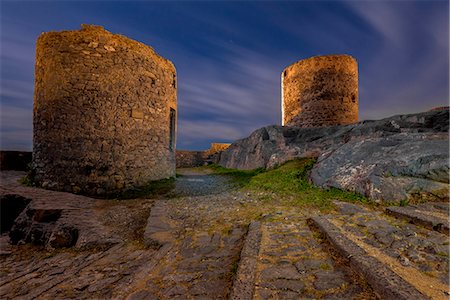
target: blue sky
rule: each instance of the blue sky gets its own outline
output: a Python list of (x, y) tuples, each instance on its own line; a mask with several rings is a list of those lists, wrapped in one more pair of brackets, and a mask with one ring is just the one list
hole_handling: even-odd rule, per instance
[(161, 55), (174, 62), (178, 74), (178, 149), (206, 149), (211, 142), (228, 142), (248, 136), (253, 130), (269, 124), (281, 124), (280, 85), (280, 74), (285, 67), (301, 59), (316, 55), (343, 53), (353, 55), (359, 63), (359, 119), (375, 119), (397, 114), (423, 111), (436, 106), (449, 105), (449, 1), (263, 1), (241, 2), (201, 1), (194, 2), (114, 1), (47, 1), (9, 1), (1, 0), (1, 86), (0, 129), (2, 150), (32, 150), (32, 120), (35, 43), (40, 32), (79, 29), (82, 23), (101, 25), (113, 33), (120, 33), (151, 46)]

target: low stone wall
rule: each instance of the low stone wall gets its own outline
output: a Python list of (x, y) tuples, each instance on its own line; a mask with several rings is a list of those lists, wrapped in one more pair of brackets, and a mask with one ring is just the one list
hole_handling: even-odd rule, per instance
[(211, 147), (207, 150), (204, 152), (208, 155), (212, 155), (225, 150), (232, 144), (229, 143), (211, 143)]
[(206, 160), (206, 156), (204, 151), (193, 151), (181, 150), (177, 150), (176, 153), (176, 167), (179, 168), (183, 168), (196, 167), (204, 165)]
[(221, 153), (228, 148), (232, 144), (226, 143), (211, 143), (209, 150), (200, 151), (176, 150), (176, 168), (184, 168), (197, 167), (208, 164), (213, 163), (217, 163), (220, 161)]
[(0, 151), (0, 170), (10, 170), (25, 171), (28, 169), (28, 165), (31, 163), (32, 157), (32, 152), (18, 151)]

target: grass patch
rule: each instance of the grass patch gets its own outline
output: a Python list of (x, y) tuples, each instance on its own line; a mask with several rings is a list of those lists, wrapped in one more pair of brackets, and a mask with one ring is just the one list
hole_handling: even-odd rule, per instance
[(215, 165), (207, 166), (214, 170), (214, 174), (228, 175), (232, 176), (239, 183), (242, 188), (246, 190), (260, 193), (263, 200), (267, 201), (278, 200), (286, 204), (299, 206), (306, 205), (324, 209), (332, 207), (332, 200), (338, 200), (350, 202), (360, 202), (367, 203), (370, 201), (363, 196), (355, 193), (341, 190), (336, 188), (322, 189), (310, 183), (308, 176), (315, 163), (314, 159), (304, 158), (290, 161), (276, 168), (267, 171), (260, 169), (245, 171), (232, 169), (228, 169)]
[(207, 166), (201, 167), (203, 168), (207, 168), (213, 170), (214, 174), (219, 175), (224, 175), (228, 176), (232, 178), (234, 184), (239, 187), (243, 187), (249, 184), (250, 180), (255, 176), (259, 174), (264, 172), (264, 169), (260, 168), (252, 170), (246, 170), (228, 169), (216, 164), (212, 164)]
[(272, 192), (276, 197), (280, 196), (286, 199), (293, 204), (298, 205), (311, 205), (320, 208), (331, 208), (331, 200), (339, 200), (351, 202), (368, 202), (367, 198), (355, 193), (341, 190), (336, 188), (322, 189), (309, 182), (308, 176), (315, 162), (315, 159), (300, 159), (291, 161), (275, 169), (266, 171), (251, 178), (247, 186), (248, 189)]

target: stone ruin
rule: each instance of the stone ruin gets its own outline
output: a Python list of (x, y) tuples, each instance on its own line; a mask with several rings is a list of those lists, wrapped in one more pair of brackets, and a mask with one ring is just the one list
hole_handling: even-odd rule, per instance
[(101, 26), (83, 25), (81, 30), (43, 33), (38, 38), (36, 47), (33, 154), (32, 162), (34, 174), (34, 182), (39, 186), (56, 190), (95, 195), (101, 195), (145, 185), (151, 181), (175, 176), (175, 149), (177, 110), (177, 88), (176, 71), (172, 62), (160, 56), (150, 47), (121, 35), (113, 34), (105, 30)]
[(299, 61), (285, 68), (281, 76), (282, 88), (282, 126), (308, 127), (319, 127), (351, 124), (358, 122), (358, 71), (356, 59), (348, 55), (328, 55), (326, 56), (317, 56)]
[[(176, 160), (178, 167), (200, 165), (210, 161), (210, 157), (225, 150), (230, 144), (213, 144), (209, 151), (180, 151), (175, 155), (177, 107), (177, 84), (175, 67), (171, 62), (161, 57), (150, 47), (120, 35), (110, 33), (100, 26), (82, 25), (82, 30), (42, 33), (38, 39), (36, 49), (33, 154), (32, 162), (34, 184), (45, 188), (94, 195), (103, 195), (122, 191), (145, 185), (151, 181), (175, 176)], [(350, 124), (358, 121), (358, 73), (356, 60), (347, 54), (312, 57), (298, 62), (286, 68), (282, 74), (282, 124), (286, 126), (315, 127)]]
[(220, 161), (221, 153), (227, 149), (231, 144), (227, 143), (212, 143), (209, 149), (202, 151), (176, 150), (176, 168), (186, 168), (197, 167), (213, 163), (217, 163)]

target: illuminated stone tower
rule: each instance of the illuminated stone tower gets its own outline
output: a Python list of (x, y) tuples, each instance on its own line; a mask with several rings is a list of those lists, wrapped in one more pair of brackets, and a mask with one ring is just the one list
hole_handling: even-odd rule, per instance
[(299, 61), (289, 66), (283, 71), (281, 76), (282, 88), (282, 125), (287, 126), (310, 127), (318, 127), (350, 124), (358, 122), (358, 71), (356, 59), (348, 55), (328, 55), (326, 56), (318, 56)]
[(37, 39), (35, 77), (33, 163), (35, 181), (38, 185), (52, 189), (90, 194), (106, 194), (144, 185), (153, 180), (175, 176), (175, 150), (177, 98), (176, 93), (176, 69), (170, 61), (161, 57), (150, 47), (120, 35), (112, 34), (99, 26), (83, 25), (81, 30), (43, 33)]

